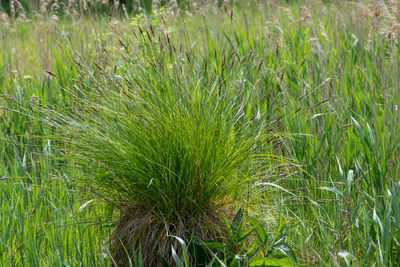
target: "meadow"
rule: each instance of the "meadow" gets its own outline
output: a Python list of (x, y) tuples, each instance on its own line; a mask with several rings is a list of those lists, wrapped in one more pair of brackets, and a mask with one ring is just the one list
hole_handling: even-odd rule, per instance
[(10, 1), (13, 8), (0, 8), (0, 266), (336, 266), (400, 266), (400, 4), (396, 1), (370, 0), (351, 2), (314, 0), (304, 1), (198, 1), (193, 3), (181, 0), (160, 2), (144, 1), (125, 6), (98, 1)]

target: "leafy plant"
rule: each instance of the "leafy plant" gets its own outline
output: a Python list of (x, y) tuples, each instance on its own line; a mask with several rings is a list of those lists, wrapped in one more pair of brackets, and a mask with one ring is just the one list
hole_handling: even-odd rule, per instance
[[(257, 220), (249, 216), (244, 216), (244, 209), (240, 208), (230, 224), (225, 218), (225, 223), (229, 237), (219, 242), (215, 241), (197, 241), (205, 247), (213, 255), (212, 264), (227, 266), (292, 266), (297, 260), (295, 253), (292, 249), (286, 242), (282, 232), (284, 225), (280, 224), (274, 236), (270, 237), (270, 235), (266, 230), (265, 225)], [(246, 228), (244, 218), (247, 218), (248, 224)]]

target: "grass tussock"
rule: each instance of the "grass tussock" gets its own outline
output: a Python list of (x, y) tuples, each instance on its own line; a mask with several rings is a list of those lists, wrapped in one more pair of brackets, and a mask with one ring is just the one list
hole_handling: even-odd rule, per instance
[[(158, 262), (157, 254), (168, 259), (171, 264), (173, 259), (170, 255), (171, 236), (196, 236), (202, 238), (220, 240), (224, 225), (222, 208), (237, 201), (250, 201), (252, 194), (259, 194), (256, 189), (264, 174), (260, 169), (268, 135), (266, 114), (259, 111), (250, 118), (246, 110), (248, 98), (245, 93), (235, 91), (230, 80), (222, 81), (220, 77), (206, 78), (203, 65), (194, 66), (189, 54), (177, 50), (169, 36), (161, 34), (157, 37), (152, 25), (146, 34), (139, 26), (138, 30), (141, 37), (127, 37), (119, 42), (124, 49), (123, 78), (118, 78), (94, 63), (100, 73), (90, 75), (85, 82), (91, 85), (74, 93), (66, 91), (74, 104), (64, 112), (43, 110), (54, 114), (48, 122), (60, 129), (60, 140), (68, 139), (66, 158), (82, 170), (85, 178), (79, 180), (86, 190), (111, 204), (118, 209), (121, 215), (113, 234), (114, 260), (121, 263), (127, 263), (126, 254), (122, 247), (126, 247), (129, 255), (131, 247), (138, 249), (141, 240), (145, 264), (152, 265)], [(141, 42), (146, 37), (150, 43), (137, 49), (134, 56), (130, 54), (127, 43)], [(77, 62), (84, 72), (90, 63)], [(157, 47), (152, 39), (159, 40)], [(137, 68), (127, 68), (134, 63)], [(186, 55), (182, 60), (181, 55)]]

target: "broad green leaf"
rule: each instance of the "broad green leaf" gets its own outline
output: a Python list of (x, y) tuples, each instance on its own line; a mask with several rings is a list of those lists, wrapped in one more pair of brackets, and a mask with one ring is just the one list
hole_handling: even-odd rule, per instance
[(215, 241), (216, 242), (210, 241), (206, 242), (204, 242), (204, 246), (210, 249), (216, 249), (220, 251), (220, 252), (224, 252), (224, 247), (225, 249), (224, 245)]
[(349, 265), (349, 261), (348, 259), (351, 255), (349, 252), (345, 251), (339, 251), (338, 254), (338, 256), (344, 259), (346, 263), (346, 265)]
[(172, 251), (172, 255), (176, 264), (177, 267), (185, 267), (177, 254), (173, 246), (171, 247)]
[(243, 232), (239, 238), (238, 238), (237, 242), (240, 242), (246, 238), (253, 232), (254, 232), (256, 228), (257, 228), (259, 224), (258, 224), (254, 226), (253, 226), (249, 229)]
[(394, 185), (393, 184), (392, 197), (392, 204), (394, 221), (397, 229), (400, 225), (399, 205), (398, 201), (399, 199), (398, 194), (398, 190), (396, 189)]
[(230, 226), (231, 229), (234, 234), (241, 223), (243, 218), (243, 207), (241, 207), (236, 214)]
[(249, 259), (253, 258), (259, 250), (258, 245), (255, 241), (254, 243), (250, 245), (247, 249), (246, 254), (247, 255)]
[(225, 225), (228, 232), (228, 235), (231, 240), (235, 239), (234, 238), (234, 234), (230, 225), (226, 218), (224, 218)]
[(336, 154), (336, 158), (338, 165), (339, 171), (339, 175), (342, 180), (343, 177), (343, 171), (338, 157), (337, 156)]
[(386, 253), (388, 252), (388, 247), (387, 249), (388, 243), (390, 241), (388, 241), (390, 229), (391, 215), (391, 202), (388, 206), (388, 210), (385, 218), (383, 231), (382, 240), (382, 244), (383, 248)]
[(86, 202), (79, 207), (78, 212), (82, 212), (86, 207), (94, 201), (93, 199), (91, 200), (90, 200)]
[(373, 221), (378, 224), (381, 231), (382, 232), (383, 232), (383, 228), (382, 223), (380, 219), (376, 213), (376, 210), (374, 206), (373, 213)]
[(349, 198), (351, 191), (351, 186), (353, 181), (354, 175), (354, 174), (353, 170), (349, 170), (346, 182), (346, 189), (347, 195)]
[(333, 187), (329, 187), (323, 186), (325, 187), (322, 187), (319, 189), (329, 191), (335, 193), (337, 195), (342, 196), (340, 197), (344, 198), (344, 196), (342, 192), (337, 189)]
[(357, 217), (359, 208), (360, 208), (361, 200), (361, 198), (357, 203), (352, 213), (351, 218), (351, 223), (352, 225), (355, 221)]
[(189, 256), (187, 247), (185, 243), (181, 238), (176, 236), (171, 236), (173, 237), (178, 240), (178, 241), (181, 245), (182, 247), (184, 260), (185, 266), (189, 266)]
[(297, 258), (295, 253), (291, 247), (286, 243), (277, 243), (279, 244), (274, 244), (274, 246), (273, 247), (280, 250), (287, 255), (295, 262), (297, 262)]
[(259, 240), (262, 244), (266, 244), (268, 238), (268, 234), (266, 230), (265, 229), (262, 224), (258, 223), (255, 219), (249, 216), (247, 218), (250, 223), (252, 226), (257, 225), (256, 229), (255, 229), (257, 236)]

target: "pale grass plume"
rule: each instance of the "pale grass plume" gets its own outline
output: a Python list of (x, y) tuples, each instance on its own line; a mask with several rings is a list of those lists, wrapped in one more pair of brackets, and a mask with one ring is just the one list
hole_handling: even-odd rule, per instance
[(11, 16), (14, 20), (16, 16), (15, 4), (15, 0), (11, 0), (10, 5)]
[(55, 0), (53, 4), (51, 6), (51, 11), (55, 13), (61, 10), (61, 8), (59, 4), (58, 0)]
[(43, 14), (47, 13), (47, 10), (48, 4), (47, 0), (40, 0), (40, 5), (39, 10), (41, 14)]
[(311, 12), (309, 8), (305, 6), (301, 6), (300, 9), (301, 17), (302, 15), (301, 19), (303, 23), (307, 23), (311, 20), (312, 14), (311, 16)]
[(17, 21), (23, 22), (27, 22), (31, 21), (27, 18), (24, 8), (21, 3), (17, 0), (11, 2), (12, 4), (12, 17), (17, 19)]
[(7, 13), (0, 11), (0, 23), (9, 23), (9, 15), (8, 17)]
[[(299, 9), (300, 11), (300, 15), (301, 15), (299, 19), (294, 22), (293, 23), (292, 25), (298, 26), (302, 24), (309, 24), (310, 20), (311, 20), (312, 16), (311, 12), (309, 8), (305, 6), (301, 6)], [(285, 9), (281, 9), (285, 12), (289, 14), (292, 12), (289, 9), (290, 13)], [(293, 20), (292, 16), (289, 17)]]
[(355, 9), (354, 9), (357, 15), (363, 19), (367, 19), (372, 18), (373, 15), (371, 11), (371, 6), (360, 4), (362, 3), (354, 3)]

